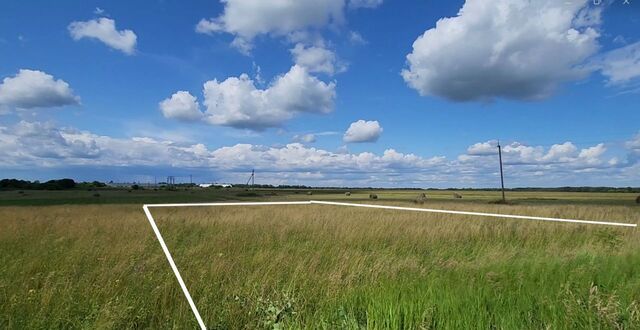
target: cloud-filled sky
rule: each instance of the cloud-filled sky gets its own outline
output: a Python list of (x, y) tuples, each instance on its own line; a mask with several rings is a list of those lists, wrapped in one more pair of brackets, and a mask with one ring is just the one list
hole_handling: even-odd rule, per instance
[(38, 2), (5, 1), (0, 6), (0, 167), (1, 176), (43, 180), (65, 176), (83, 180), (154, 182), (172, 175), (201, 182), (244, 182), (254, 168), (257, 183), (339, 186), (422, 187), (498, 187), (497, 144), (502, 143), (507, 187), (577, 185), (640, 186), (640, 2), (607, 1), (595, 6), (592, 1), (469, 0), (465, 1), (310, 0), (285, 1), (241, 0), (183, 2), (166, 0), (137, 3), (128, 1)]

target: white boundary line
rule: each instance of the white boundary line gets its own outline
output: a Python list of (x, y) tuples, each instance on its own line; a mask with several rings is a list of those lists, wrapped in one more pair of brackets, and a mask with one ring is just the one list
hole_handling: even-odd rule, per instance
[(529, 216), (460, 211), (420, 208), (416, 208), (382, 205), (352, 203), (321, 201), (317, 201), (311, 200), (309, 201), (273, 202), (231, 202), (209, 203), (181, 203), (159, 204), (143, 204), (143, 210), (157, 238), (168, 261), (197, 320), (201, 330), (206, 330), (206, 327), (172, 257), (149, 209), (152, 207), (186, 207), (209, 206), (252, 206), (275, 205), (309, 205), (313, 204), (358, 207), (399, 210), (464, 215), (470, 215), (487, 217), (508, 218), (543, 221), (564, 222), (597, 225), (624, 226), (625, 227), (637, 227), (638, 224), (568, 219)]
[(487, 213), (463, 211), (458, 211), (434, 209), (422, 208), (415, 208), (381, 205), (335, 202), (323, 201), (309, 201), (313, 204), (337, 205), (342, 206), (351, 206), (373, 208), (398, 210), (417, 211), (421, 212), (442, 213), (462, 215), (469, 215), (489, 217), (508, 218), (531, 220), (563, 222), (577, 223), (598, 225), (624, 226), (629, 227), (637, 227), (637, 224), (629, 223), (594, 221), (570, 219), (556, 218), (529, 216), (517, 215), (501, 214)]

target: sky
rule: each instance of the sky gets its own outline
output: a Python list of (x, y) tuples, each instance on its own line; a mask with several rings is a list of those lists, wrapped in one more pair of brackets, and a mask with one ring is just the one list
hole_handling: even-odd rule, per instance
[(499, 187), (497, 144), (502, 144), (506, 187), (597, 186), (640, 186), (640, 1), (625, 1), (479, 0), (456, 1), (398, 0), (206, 0), (189, 2), (164, 0), (160, 1), (2, 1), (0, 11), (0, 177), (38, 180), (67, 177), (83, 181), (146, 182), (163, 181), (171, 174), (179, 181), (244, 183), (255, 168), (256, 183), (326, 186), (401, 187)]

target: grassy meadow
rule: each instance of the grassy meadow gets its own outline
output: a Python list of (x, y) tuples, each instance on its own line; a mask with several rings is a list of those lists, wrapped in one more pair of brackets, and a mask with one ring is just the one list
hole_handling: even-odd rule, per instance
[[(629, 329), (640, 328), (640, 235), (637, 228), (576, 225), (317, 205), (296, 206), (212, 207), (151, 209), (208, 329), (487, 329)], [(197, 328), (197, 323), (138, 203), (0, 207), (0, 329), (176, 329)], [(428, 193), (430, 200), (423, 207), (639, 223), (640, 209), (627, 194), (523, 193), (513, 205), (488, 204), (499, 194), (494, 192), (454, 201), (448, 192)], [(325, 194), (314, 191), (310, 197), (306, 192), (260, 196), (255, 200), (348, 199), (344, 194)], [(378, 203), (408, 206), (418, 191), (378, 191)], [(367, 199), (368, 190), (347, 197), (356, 201)]]

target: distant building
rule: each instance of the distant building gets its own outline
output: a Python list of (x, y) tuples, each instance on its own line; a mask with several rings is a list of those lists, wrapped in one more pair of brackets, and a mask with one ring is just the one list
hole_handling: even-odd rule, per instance
[(197, 185), (202, 188), (216, 187), (229, 188), (233, 186), (231, 184), (223, 183), (203, 183)]

